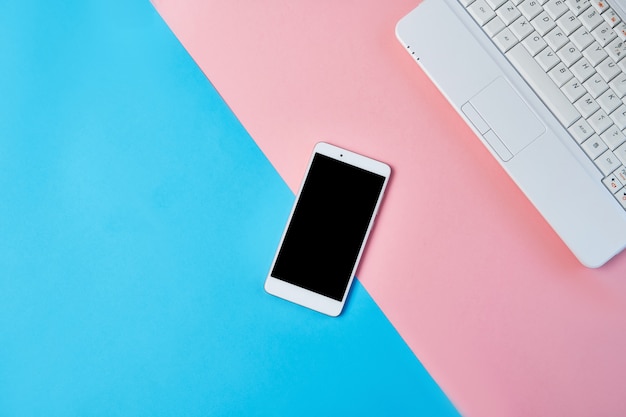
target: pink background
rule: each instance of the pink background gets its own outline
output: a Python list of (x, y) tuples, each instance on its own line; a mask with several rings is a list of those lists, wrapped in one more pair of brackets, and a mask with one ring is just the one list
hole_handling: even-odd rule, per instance
[(297, 189), (314, 143), (323, 139), (390, 163), (393, 173), (389, 190), (357, 276), (440, 386), (465, 416), (591, 415), (626, 415), (626, 252), (596, 271), (583, 268), (394, 38), (395, 23), (417, 5), (416, 0), (378, 1), (321, 1), (153, 0), (157, 9), (292, 189)]

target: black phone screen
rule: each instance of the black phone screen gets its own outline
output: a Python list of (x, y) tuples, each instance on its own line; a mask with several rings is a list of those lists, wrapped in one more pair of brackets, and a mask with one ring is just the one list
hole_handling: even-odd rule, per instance
[(281, 246), (271, 276), (341, 302), (364, 240), (385, 180), (383, 176), (376, 174), (321, 154), (316, 152)]

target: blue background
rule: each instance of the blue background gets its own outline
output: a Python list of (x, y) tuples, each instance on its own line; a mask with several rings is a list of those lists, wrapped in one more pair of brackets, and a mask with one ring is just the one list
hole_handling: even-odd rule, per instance
[(360, 284), (356, 281), (345, 312), (336, 320), (266, 295), (262, 284), (294, 196), (150, 4), (145, 1), (40, 1), (4, 1), (0, 8), (0, 350), (0, 416), (176, 416), (437, 415), (458, 414)]

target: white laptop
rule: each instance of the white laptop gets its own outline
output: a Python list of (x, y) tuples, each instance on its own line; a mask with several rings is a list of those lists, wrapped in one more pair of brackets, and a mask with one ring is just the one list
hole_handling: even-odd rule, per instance
[(626, 57), (626, 0), (593, 1), (587, 0), (425, 0), (397, 24), (396, 35), (410, 55), (422, 68), (579, 260), (587, 267), (599, 267), (626, 247)]

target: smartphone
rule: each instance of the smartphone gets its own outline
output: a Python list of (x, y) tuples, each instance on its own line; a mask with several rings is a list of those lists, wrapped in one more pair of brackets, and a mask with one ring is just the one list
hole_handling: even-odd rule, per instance
[(391, 171), (389, 165), (332, 145), (321, 142), (316, 145), (305, 175), (265, 282), (265, 290), (271, 294), (331, 316), (338, 316), (343, 309), (348, 291), (352, 283), (361, 255), (381, 202)]

